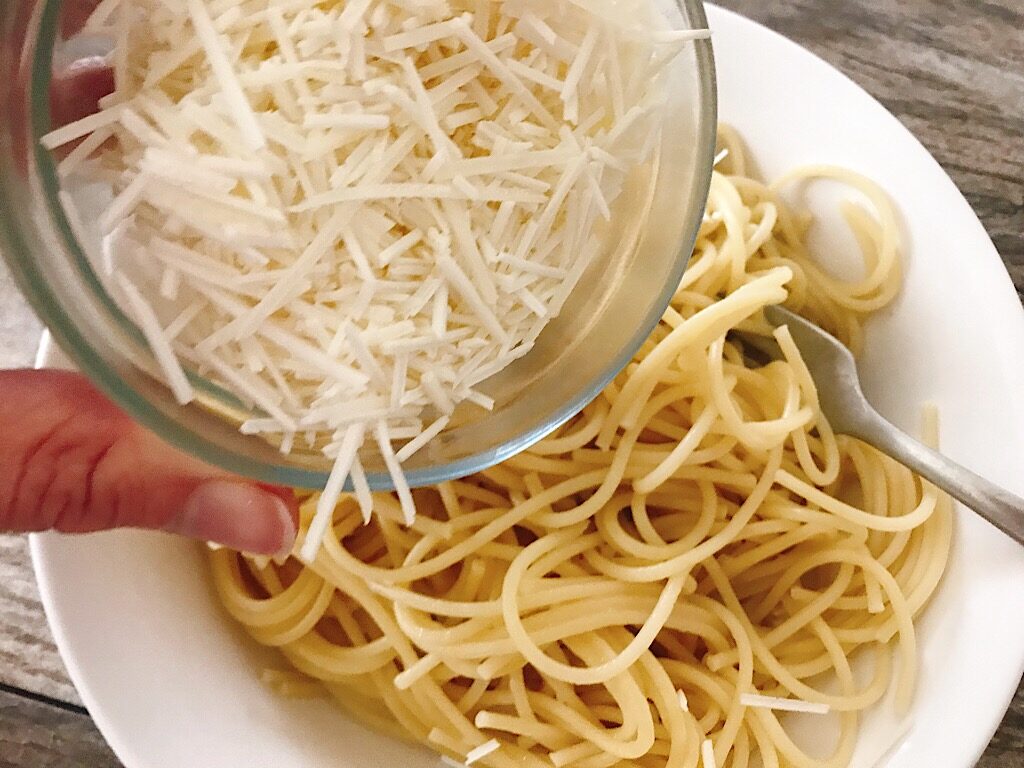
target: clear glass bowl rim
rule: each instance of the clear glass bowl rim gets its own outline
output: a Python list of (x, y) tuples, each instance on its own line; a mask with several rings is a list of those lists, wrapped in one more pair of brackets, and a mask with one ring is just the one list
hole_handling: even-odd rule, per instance
[[(236, 474), (277, 485), (319, 489), (327, 483), (328, 471), (253, 459), (211, 443), (158, 408), (138, 390), (127, 384), (73, 323), (56, 298), (19, 237), (11, 235), (16, 226), (7, 221), (3, 256), (10, 262), (21, 289), (58, 344), (93, 383), (137, 421), (165, 441), (203, 461)], [(461, 459), (406, 471), (406, 479), (413, 488), (432, 485), (487, 469), (524, 450), (579, 413), (625, 367), (656, 326), (669, 303), (691, 255), (710, 186), (717, 130), (717, 89), (711, 40), (694, 40), (698, 88), (697, 142), (699, 151), (691, 188), (687, 192), (688, 210), (683, 211), (689, 222), (678, 252), (672, 278), (666, 282), (648, 314), (617, 357), (544, 422), (488, 450)], [(61, 0), (42, 0), (46, 4), (42, 10), (31, 75), (31, 138), (35, 143), (34, 159), (37, 171), (53, 162), (36, 141), (49, 129), (50, 54), (57, 32)], [(694, 29), (708, 26), (703, 0), (675, 0)], [(394, 485), (386, 472), (372, 472), (366, 477), (374, 490), (391, 490)], [(43, 189), (52, 213), (67, 226), (63, 210), (52, 189)], [(12, 215), (7, 211), (1, 211), (0, 218)]]

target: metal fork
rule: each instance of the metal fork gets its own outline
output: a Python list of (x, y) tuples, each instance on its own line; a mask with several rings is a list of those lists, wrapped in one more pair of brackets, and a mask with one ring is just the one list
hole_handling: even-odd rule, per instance
[[(961, 466), (906, 434), (878, 413), (862, 393), (854, 358), (846, 346), (811, 322), (779, 306), (769, 306), (763, 311), (768, 322), (776, 326), (787, 325), (816, 385), (821, 409), (835, 431), (859, 439), (883, 452), (945, 491), (1024, 546), (1024, 500)], [(773, 340), (739, 331), (742, 342), (774, 358), (781, 357), (781, 352)]]

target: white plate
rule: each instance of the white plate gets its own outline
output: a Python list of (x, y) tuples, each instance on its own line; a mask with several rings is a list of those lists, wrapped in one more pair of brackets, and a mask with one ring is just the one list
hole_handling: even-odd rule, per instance
[[(913, 429), (922, 401), (935, 400), (941, 408), (943, 448), (949, 455), (1008, 487), (1024, 493), (1024, 478), (1017, 472), (1024, 449), (1024, 314), (998, 255), (966, 201), (925, 149), (878, 103), (831, 67), (785, 39), (736, 15), (712, 8), (723, 119), (740, 129), (769, 177), (800, 163), (825, 162), (848, 166), (874, 178), (899, 202), (908, 252), (905, 290), (895, 306), (871, 324), (863, 367), (866, 389), (884, 413)], [(213, 598), (199, 547), (159, 535), (124, 532), (79, 538), (34, 536), (33, 555), (44, 603), (56, 639), (71, 676), (104, 735), (127, 768), (306, 768), (311, 766), (437, 768), (436, 756), (364, 731), (325, 702), (292, 703), (275, 698), (257, 679), (259, 650), (227, 621)], [(909, 736), (888, 762), (889, 768), (970, 768), (992, 735), (1024, 670), (1024, 552), (968, 512), (960, 511), (949, 572), (920, 625), (923, 671)], [(898, 727), (892, 715), (882, 711), (867, 721), (853, 766), (867, 768)], [(841, 252), (847, 240), (825, 227), (819, 240)], [(44, 346), (42, 361), (57, 364), (58, 352)]]

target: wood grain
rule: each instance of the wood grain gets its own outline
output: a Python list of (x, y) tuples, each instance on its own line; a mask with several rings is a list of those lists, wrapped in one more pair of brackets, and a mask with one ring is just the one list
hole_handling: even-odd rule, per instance
[(42, 608), (31, 568), (26, 536), (0, 535), (0, 684), (28, 690), (65, 702), (81, 704), (79, 697), (68, 677), (52, 639)]
[(121, 765), (111, 752), (86, 712), (27, 697), (15, 691), (0, 688), (0, 768), (116, 768)]
[(0, 368), (5, 369), (25, 367), (32, 364), (42, 330), (42, 325), (19, 292), (5, 263), (0, 259)]
[[(859, 0), (722, 0), (721, 4), (769, 26), (817, 53), (859, 83), (907, 125), (945, 168), (971, 203), (1004, 259), (1020, 295), (1024, 297), (1024, 0)], [(43, 766), (83, 766), (105, 768), (118, 765), (84, 711), (73, 706), (81, 703), (67, 677), (46, 626), (22, 537), (0, 536), (0, 768), (39, 768)], [(19, 295), (0, 262), (0, 367), (31, 365), (41, 326)], [(1024, 768), (1024, 684), (980, 763), (977, 768)], [(21, 691), (35, 692), (54, 701), (27, 698)]]

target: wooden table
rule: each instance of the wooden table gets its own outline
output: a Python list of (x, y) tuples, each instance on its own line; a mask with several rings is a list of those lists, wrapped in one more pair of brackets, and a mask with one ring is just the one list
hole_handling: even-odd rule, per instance
[[(875, 95), (917, 135), (952, 176), (979, 215), (1003, 257), (1020, 294), (1024, 295), (1024, 2), (1020, 0), (836, 0), (723, 0), (722, 4), (770, 26), (821, 55)], [(0, 768), (38, 768), (42, 766), (105, 768), (119, 764), (98, 733), (66, 675), (47, 628), (32, 575), (26, 542), (22, 537), (0, 536)], [(0, 367), (29, 366), (42, 329), (0, 265)], [(1024, 691), (1023, 687), (977, 768), (1024, 768)]]

